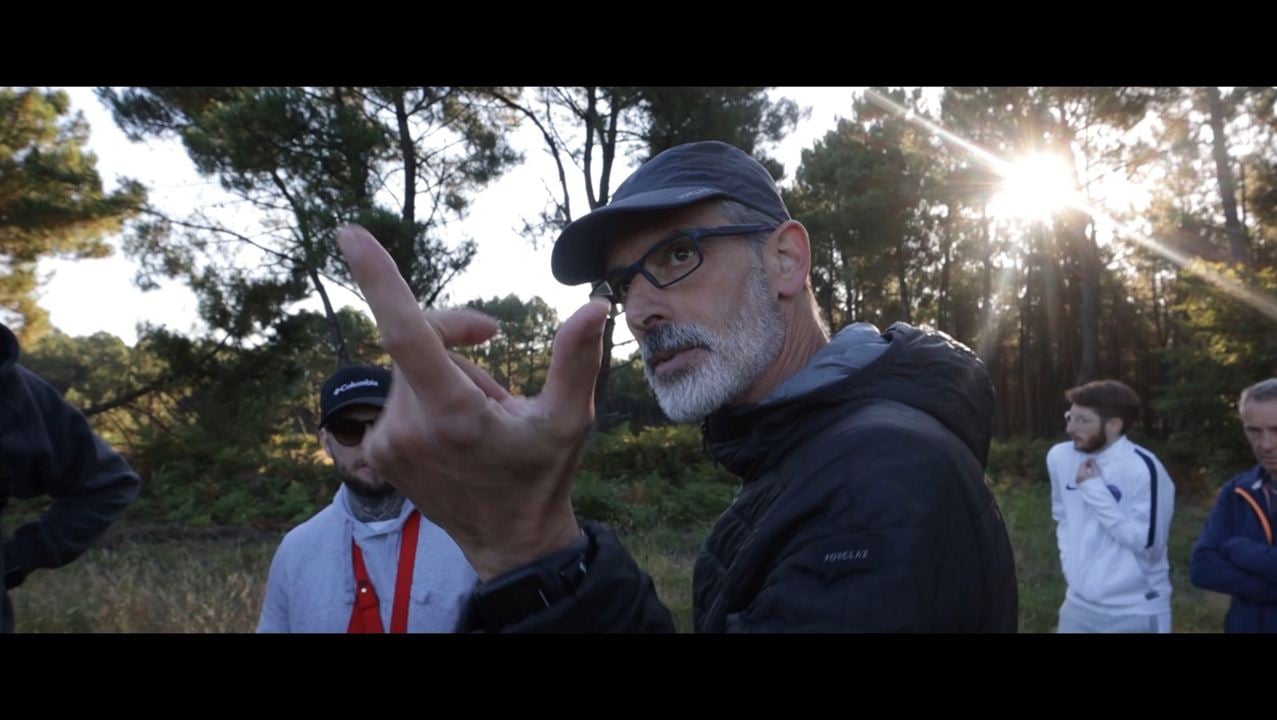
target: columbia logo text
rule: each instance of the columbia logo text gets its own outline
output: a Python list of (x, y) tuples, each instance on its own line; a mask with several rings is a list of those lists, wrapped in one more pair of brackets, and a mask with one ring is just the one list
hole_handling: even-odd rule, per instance
[(344, 392), (354, 388), (368, 386), (376, 387), (380, 385), (376, 380), (370, 379), (363, 380), (346, 383), (334, 389), (332, 395), (336, 396)]

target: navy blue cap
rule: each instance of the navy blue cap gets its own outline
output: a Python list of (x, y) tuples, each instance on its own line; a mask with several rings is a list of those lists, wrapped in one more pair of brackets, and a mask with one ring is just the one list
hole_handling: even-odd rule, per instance
[(371, 405), (384, 407), (387, 401), (391, 380), (391, 373), (383, 368), (370, 365), (354, 365), (340, 369), (326, 380), (322, 386), (320, 404), (321, 414), (320, 427), (324, 426), (339, 410), (352, 405)]
[(566, 227), (554, 245), (551, 261), (554, 277), (564, 284), (572, 285), (602, 279), (608, 244), (639, 219), (656, 211), (674, 210), (713, 198), (730, 199), (767, 215), (779, 224), (791, 218), (771, 175), (758, 161), (734, 146), (718, 141), (705, 141), (674, 146), (644, 164), (618, 187), (609, 204), (579, 218)]

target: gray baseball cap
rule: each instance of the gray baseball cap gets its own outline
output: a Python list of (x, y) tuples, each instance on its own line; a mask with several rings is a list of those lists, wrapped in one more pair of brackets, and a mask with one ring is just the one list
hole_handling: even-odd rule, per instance
[(608, 245), (640, 219), (655, 212), (677, 209), (713, 198), (729, 199), (763, 213), (779, 223), (789, 220), (790, 215), (770, 174), (758, 161), (738, 148), (720, 141), (705, 141), (674, 146), (646, 162), (618, 187), (609, 204), (593, 211), (568, 225), (555, 243), (551, 259), (552, 271), (556, 279), (568, 286), (602, 279)]

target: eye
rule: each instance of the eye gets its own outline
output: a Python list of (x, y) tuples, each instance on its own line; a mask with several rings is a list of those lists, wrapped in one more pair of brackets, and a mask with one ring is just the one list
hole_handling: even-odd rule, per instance
[(695, 260), (696, 252), (693, 243), (687, 239), (681, 239), (673, 242), (667, 247), (665, 252), (666, 262), (670, 267), (676, 267)]

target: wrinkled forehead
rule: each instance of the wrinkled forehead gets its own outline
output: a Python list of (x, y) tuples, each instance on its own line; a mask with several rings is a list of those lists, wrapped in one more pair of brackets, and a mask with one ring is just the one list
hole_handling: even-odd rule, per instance
[(1241, 417), (1245, 426), (1260, 427), (1277, 429), (1277, 400), (1258, 400), (1251, 398), (1246, 401), (1241, 411)]

